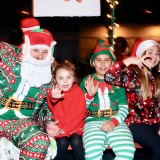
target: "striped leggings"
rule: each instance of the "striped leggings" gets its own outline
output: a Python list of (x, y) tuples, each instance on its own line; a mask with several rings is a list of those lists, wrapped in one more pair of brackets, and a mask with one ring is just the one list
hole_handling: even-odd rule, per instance
[(133, 160), (135, 151), (135, 148), (133, 138), (131, 133), (128, 127), (124, 122), (118, 125), (113, 131), (109, 132), (105, 132), (101, 130), (100, 129), (101, 126), (103, 122), (101, 121), (90, 121), (85, 124), (84, 131), (83, 140), (85, 151), (85, 159), (88, 160), (102, 160), (103, 153), (109, 145), (111, 147), (116, 156), (114, 160)]

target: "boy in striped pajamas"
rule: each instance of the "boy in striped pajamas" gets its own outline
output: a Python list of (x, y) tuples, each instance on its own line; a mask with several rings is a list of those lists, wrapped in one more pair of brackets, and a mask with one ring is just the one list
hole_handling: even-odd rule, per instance
[(124, 121), (128, 114), (128, 106), (124, 89), (116, 86), (108, 85), (104, 80), (104, 75), (110, 67), (114, 64), (115, 60), (115, 56), (111, 53), (110, 47), (107, 41), (102, 40), (98, 40), (95, 48), (94, 53), (91, 57), (90, 62), (91, 66), (95, 68), (95, 73), (92, 74), (84, 78), (79, 86), (84, 90), (86, 100), (88, 115), (85, 121), (83, 140), (85, 151), (85, 160), (102, 160), (103, 153), (109, 145), (115, 154), (115, 160), (133, 160), (135, 151), (135, 148), (132, 135), (128, 127)]

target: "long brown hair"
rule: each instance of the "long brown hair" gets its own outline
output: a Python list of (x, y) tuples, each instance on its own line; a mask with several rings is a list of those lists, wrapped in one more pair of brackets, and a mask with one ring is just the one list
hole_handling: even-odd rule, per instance
[(157, 66), (152, 69), (152, 71), (151, 71), (155, 81), (155, 95), (158, 101), (159, 99), (160, 101), (160, 75), (159, 68), (160, 62)]
[[(155, 67), (150, 71), (147, 71), (149, 70), (145, 67), (144, 67), (141, 69), (140, 69), (136, 66), (134, 66), (134, 70), (136, 71), (141, 82), (141, 88), (143, 99), (144, 100), (148, 99), (147, 98), (151, 99), (154, 95), (157, 99), (158, 100), (160, 100), (160, 80), (157, 66), (158, 66), (158, 65)], [(153, 96), (152, 94), (151, 87), (149, 83), (149, 74), (151, 74), (154, 78), (155, 92)]]

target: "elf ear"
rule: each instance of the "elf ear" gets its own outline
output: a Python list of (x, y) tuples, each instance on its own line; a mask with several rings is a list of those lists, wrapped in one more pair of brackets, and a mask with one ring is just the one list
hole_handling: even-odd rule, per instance
[(24, 40), (24, 44), (22, 45), (23, 53), (24, 55), (29, 54), (30, 50), (30, 41), (27, 35), (26, 37), (25, 35)]
[(113, 60), (111, 63), (112, 67), (115, 63)]
[(93, 68), (94, 66), (94, 60), (93, 63), (91, 59), (90, 62), (90, 64)]
[(55, 41), (54, 40), (51, 44), (50, 48), (53, 56), (54, 53), (54, 46), (58, 43)]

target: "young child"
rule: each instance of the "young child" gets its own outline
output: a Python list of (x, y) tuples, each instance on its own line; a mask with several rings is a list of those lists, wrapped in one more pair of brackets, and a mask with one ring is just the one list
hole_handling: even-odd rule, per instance
[(125, 88), (127, 95), (128, 102), (130, 110), (129, 114), (126, 121), (130, 128), (133, 135), (134, 141), (138, 142), (142, 147), (148, 150), (148, 153), (151, 153), (151, 157), (148, 156), (150, 160), (158, 160), (160, 156), (160, 151), (159, 153), (160, 145), (160, 135), (159, 137), (158, 132), (160, 125), (160, 73), (158, 73), (160, 60), (160, 44), (153, 40), (137, 40), (133, 48), (133, 56), (135, 53), (135, 56), (129, 57), (122, 61), (118, 62), (111, 68), (107, 72), (105, 76), (105, 80), (109, 83), (113, 85), (117, 85), (122, 86)]
[(67, 158), (67, 149), (70, 144), (73, 150), (75, 160), (85, 160), (84, 155), (84, 150), (82, 140), (83, 129), (84, 125), (84, 121), (86, 117), (86, 106), (85, 99), (83, 91), (79, 88), (77, 82), (77, 78), (74, 64), (66, 60), (61, 64), (57, 64), (54, 69), (53, 73), (55, 80), (55, 87), (51, 90), (50, 91), (47, 98), (48, 105), (54, 116), (55, 121), (57, 121), (59, 129), (59, 131), (58, 129), (55, 136), (55, 131), (50, 132), (49, 136), (51, 136), (55, 138), (57, 143), (57, 153), (56, 160), (66, 160)]
[(135, 149), (133, 139), (130, 131), (124, 121), (128, 114), (128, 107), (127, 103), (126, 96), (124, 89), (116, 86), (112, 86), (107, 84), (104, 80), (104, 75), (109, 68), (114, 64), (115, 60), (115, 56), (111, 53), (108, 42), (103, 40), (99, 40), (94, 51), (94, 54), (91, 56), (90, 63), (95, 69), (95, 73), (90, 75), (82, 80), (80, 86), (85, 93), (86, 103), (87, 103), (88, 115), (85, 121), (83, 140), (85, 151), (85, 160), (102, 160), (103, 153), (109, 145), (111, 147), (116, 156), (115, 160), (121, 160), (119, 159), (128, 160), (132, 160), (134, 156)]

